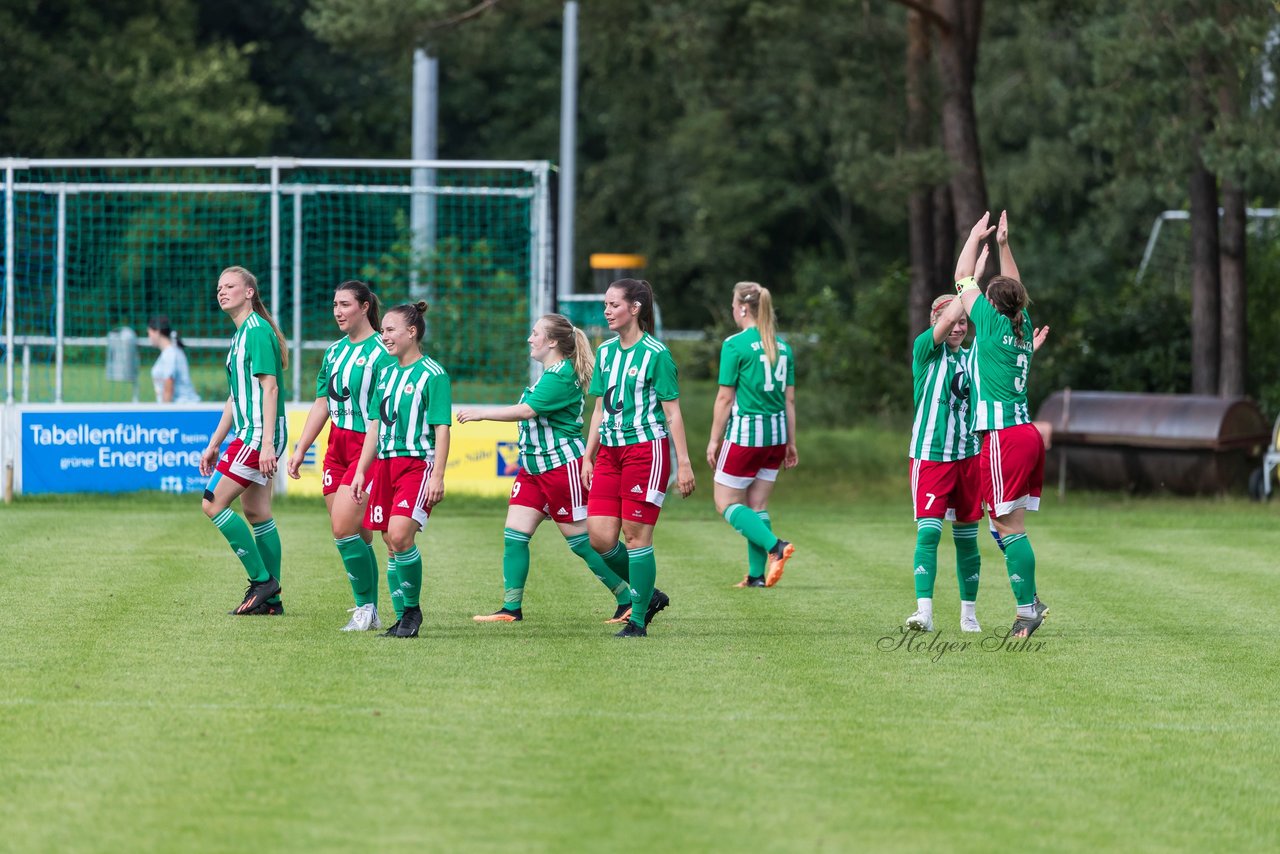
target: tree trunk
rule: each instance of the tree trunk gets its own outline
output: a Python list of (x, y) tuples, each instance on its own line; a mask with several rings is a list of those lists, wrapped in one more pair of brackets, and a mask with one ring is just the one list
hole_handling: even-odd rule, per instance
[(1218, 393), (1219, 361), (1219, 247), (1217, 190), (1215, 176), (1205, 167), (1197, 151), (1190, 181), (1191, 267), (1191, 356), (1192, 394), (1212, 394)]
[(1222, 183), (1222, 204), (1223, 210), (1220, 239), (1220, 349), (1221, 355), (1218, 394), (1223, 397), (1235, 397), (1245, 394), (1247, 341), (1246, 316), (1247, 299), (1246, 276), (1246, 207), (1244, 191), (1233, 183), (1224, 179)]
[(988, 203), (981, 157), (973, 94), (983, 0), (936, 0), (934, 7), (951, 26), (939, 29), (937, 51), (943, 94), (941, 115), (942, 139), (952, 170), (950, 183), (957, 238), (968, 233), (969, 228), (986, 212)]
[(955, 215), (949, 185), (941, 185), (933, 191), (933, 217), (935, 282), (944, 287), (952, 283), (957, 252)]
[[(911, 271), (908, 301), (908, 348), (921, 330), (928, 326), (929, 306), (939, 285), (936, 279), (933, 190), (922, 186), (911, 193), (908, 200)], [(918, 151), (929, 148), (931, 123), (925, 91), (929, 57), (929, 23), (919, 11), (909, 10), (907, 19), (906, 90), (906, 141), (908, 150)]]

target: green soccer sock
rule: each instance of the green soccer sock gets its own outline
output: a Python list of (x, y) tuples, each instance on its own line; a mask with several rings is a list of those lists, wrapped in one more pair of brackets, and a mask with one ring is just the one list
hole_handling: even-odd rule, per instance
[(530, 535), (508, 528), (504, 529), (503, 571), (504, 593), (503, 608), (510, 611), (520, 610), (530, 565)]
[(211, 520), (227, 541), (232, 550), (240, 560), (250, 580), (254, 582), (266, 581), (270, 576), (249, 525), (229, 508), (225, 508)]
[(961, 602), (976, 602), (979, 584), (981, 560), (978, 544), (978, 523), (953, 523), (952, 529), (956, 555), (956, 570)]
[(419, 549), (414, 545), (407, 551), (395, 553), (395, 560), (401, 588), (403, 595), (404, 608), (418, 607), (423, 575), (423, 566)]
[[(748, 539), (748, 575), (752, 578), (759, 578), (764, 576), (767, 566), (768, 550), (756, 545)], [(755, 511), (757, 516), (767, 529), (772, 533), (771, 517), (768, 511)]]
[(1018, 606), (1024, 607), (1033, 605), (1036, 593), (1035, 570), (1035, 555), (1026, 533), (1018, 533), (1004, 537), (1006, 567), (1013, 592)]
[(582, 559), (591, 571), (615, 596), (618, 605), (630, 604), (630, 598), (628, 583), (612, 571), (601, 556), (591, 549), (588, 536), (586, 533), (566, 538), (566, 542), (571, 551)]
[[(253, 535), (264, 565), (270, 576), (279, 582), (281, 578), (282, 549), (281, 542), (274, 519), (268, 519), (260, 523), (253, 525)], [(267, 601), (274, 604), (280, 601), (279, 596), (275, 596)]]
[(630, 572), (630, 586), (632, 609), (630, 621), (642, 627), (645, 625), (645, 618), (654, 589), (656, 580), (656, 564), (652, 546), (627, 550)]
[(403, 593), (394, 553), (389, 550), (386, 568), (386, 577), (390, 600), (398, 621), (403, 616), (404, 606)]
[(343, 562), (353, 593), (355, 604), (359, 607), (372, 602), (376, 604), (377, 596), (377, 570), (376, 563), (371, 563), (370, 550), (358, 534), (334, 540), (334, 542)]
[(914, 578), (916, 597), (932, 599), (934, 590), (937, 567), (937, 549), (941, 536), (942, 520), (935, 518), (919, 518), (917, 522), (917, 540), (914, 556)]
[(377, 584), (379, 563), (371, 541), (365, 544), (367, 552), (368, 565), (371, 573), (370, 577), (371, 581), (367, 602), (377, 605), (379, 585)]
[(750, 543), (767, 551), (773, 548), (777, 544), (778, 539), (754, 511), (744, 505), (738, 504), (733, 504), (725, 509), (723, 516), (728, 523), (747, 539)]
[(608, 552), (600, 555), (605, 564), (621, 579), (629, 582), (630, 576), (628, 552), (620, 541)]

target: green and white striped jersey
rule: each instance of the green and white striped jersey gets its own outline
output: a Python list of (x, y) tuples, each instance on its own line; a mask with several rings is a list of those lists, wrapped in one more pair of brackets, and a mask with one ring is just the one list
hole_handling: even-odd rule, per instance
[(623, 348), (618, 337), (606, 341), (597, 349), (596, 368), (591, 381), (590, 394), (602, 398), (604, 414), (600, 427), (601, 443), (608, 446), (624, 446), (664, 438), (668, 435), (665, 416), (660, 402), (679, 398), (678, 371), (669, 350), (651, 335), (645, 332), (631, 348)]
[(963, 347), (953, 352), (944, 341), (935, 345), (931, 328), (917, 337), (913, 345), (912, 363), (915, 413), (909, 455), (911, 459), (942, 462), (951, 462), (974, 456), (979, 450), (978, 436), (969, 429), (969, 408), (970, 386), (966, 371), (971, 352)]
[(762, 447), (787, 444), (786, 400), (786, 387), (795, 385), (794, 357), (790, 345), (777, 337), (777, 360), (773, 365), (769, 363), (757, 328), (751, 327), (727, 338), (722, 345), (719, 373), (719, 385), (735, 387), (735, 399), (725, 438), (739, 446)]
[[(230, 397), (233, 408), (233, 434), (247, 446), (258, 450), (262, 448), (263, 412), (263, 393), (257, 375), (269, 375), (275, 377), (278, 387), (282, 379), (282, 358), (279, 342), (271, 325), (263, 317), (251, 312), (237, 329), (232, 338), (226, 362)], [(281, 397), (277, 396), (277, 421), (273, 437), (274, 450), (279, 454), (284, 442), (284, 404)]]
[(584, 456), (585, 444), (582, 435), (584, 400), (584, 391), (569, 361), (561, 361), (546, 369), (534, 385), (524, 390), (518, 402), (530, 405), (536, 417), (518, 422), (518, 444), (523, 468), (531, 474), (541, 474)]
[(326, 399), (330, 418), (334, 426), (360, 433), (366, 432), (366, 422), (377, 419), (377, 411), (372, 402), (376, 379), (382, 369), (397, 363), (387, 351), (379, 335), (374, 334), (360, 342), (354, 342), (348, 337), (344, 337), (327, 348), (316, 380), (316, 397)]
[(984, 296), (978, 298), (972, 307), (971, 316), (976, 333), (970, 363), (974, 410), (972, 428), (976, 432), (996, 430), (1031, 422), (1026, 391), (1026, 385), (1033, 352), (1033, 325), (1025, 308), (1020, 318), (1022, 330), (1021, 341), (1015, 336), (1013, 323), (997, 311)]
[(444, 369), (431, 358), (425, 356), (405, 368), (396, 362), (380, 371), (374, 393), (379, 423), (377, 458), (406, 457), (433, 458), (435, 449), (435, 426), (452, 424), (450, 379)]

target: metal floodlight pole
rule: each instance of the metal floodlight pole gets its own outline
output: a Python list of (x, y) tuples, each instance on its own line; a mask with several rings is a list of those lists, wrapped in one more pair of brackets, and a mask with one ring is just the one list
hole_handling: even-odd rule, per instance
[(558, 243), (556, 263), (557, 296), (567, 296), (574, 292), (574, 243), (576, 144), (578, 56), (578, 1), (570, 0), (565, 3), (562, 43), (562, 76), (561, 99), (559, 196), (558, 201)]
[(280, 258), (280, 166), (272, 161), (270, 168), (270, 265), (271, 297), (269, 308), (274, 318), (279, 318)]
[(12, 404), (14, 400), (14, 356), (15, 330), (14, 315), (15, 311), (14, 276), (15, 231), (14, 222), (14, 168), (11, 162), (6, 166), (5, 179), (4, 221), (5, 225), (5, 272), (4, 276), (6, 332), (6, 379), (7, 383), (6, 402)]
[(303, 285), (303, 225), (302, 221), (303, 209), (303, 195), (297, 192), (294, 196), (293, 215), (292, 280), (293, 308), (293, 344), (292, 399), (296, 402), (301, 401), (301, 372), (303, 329), (302, 295)]
[[(414, 51), (413, 74), (412, 156), (415, 161), (435, 160), (438, 150), (438, 105), (439, 99), (438, 60), (422, 48)], [(418, 267), (434, 248), (436, 239), (436, 199), (428, 190), (435, 184), (435, 170), (426, 168), (413, 168), (412, 183), (415, 191), (411, 201), (411, 245), (410, 292), (415, 299), (427, 298), (431, 283), (418, 283)]]

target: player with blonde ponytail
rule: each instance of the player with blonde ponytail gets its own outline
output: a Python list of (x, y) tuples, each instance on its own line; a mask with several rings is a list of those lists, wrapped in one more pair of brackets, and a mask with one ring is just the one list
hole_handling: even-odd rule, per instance
[(590, 545), (586, 523), (588, 490), (582, 484), (580, 463), (586, 447), (582, 437), (584, 393), (591, 380), (595, 360), (587, 336), (562, 315), (548, 314), (537, 320), (528, 339), (531, 359), (543, 365), (542, 377), (522, 393), (518, 403), (512, 406), (465, 409), (456, 414), (459, 424), (485, 420), (517, 423), (521, 466), (511, 491), (505, 528), (503, 560), (504, 600), (498, 612), (474, 616), (477, 622), (513, 622), (523, 620), (522, 599), (530, 564), (529, 541), (542, 520), (553, 517), (570, 547), (616, 598), (617, 606), (612, 622), (622, 622), (630, 616), (631, 600), (627, 582), (614, 573)]
[(790, 346), (776, 335), (776, 319), (769, 290), (752, 281), (735, 284), (732, 306), (733, 319), (741, 331), (727, 338), (722, 346), (719, 374), (720, 389), (714, 404), (711, 434), (706, 457), (714, 472), (716, 510), (748, 541), (748, 572), (738, 587), (772, 587), (778, 582), (795, 546), (773, 534), (767, 504), (780, 467), (793, 468), (798, 462), (795, 434), (794, 358)]
[[(204, 494), (203, 509), (240, 560), (250, 578), (243, 602), (229, 613), (283, 615), (280, 593), (281, 541), (272, 516), (270, 480), (277, 471), (278, 451), (286, 446), (285, 421), (279, 386), (288, 360), (283, 338), (261, 301), (256, 276), (241, 266), (227, 267), (219, 276), (216, 292), (218, 304), (236, 325), (226, 362), (230, 391), (221, 419), (200, 459), (201, 475), (211, 477)], [(218, 458), (220, 445), (234, 427), (235, 437), (225, 454)], [(235, 514), (229, 505), (238, 497), (248, 524)]]

